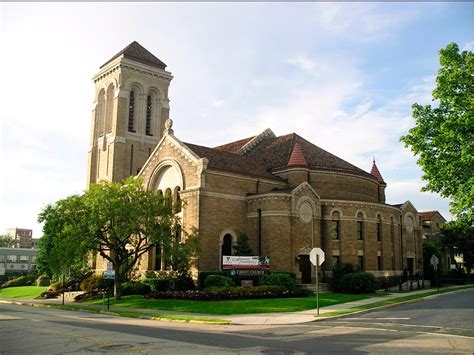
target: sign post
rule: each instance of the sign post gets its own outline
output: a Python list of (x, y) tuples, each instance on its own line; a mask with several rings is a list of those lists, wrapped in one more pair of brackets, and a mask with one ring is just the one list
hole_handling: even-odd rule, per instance
[(439, 286), (438, 273), (438, 269), (439, 259), (433, 254), (430, 260), (431, 265), (432, 265), (435, 272), (435, 281), (436, 279), (437, 289), (439, 293)]
[(310, 259), (311, 263), (315, 266), (316, 270), (316, 280), (317, 308), (317, 315), (319, 315), (319, 267), (325, 260), (325, 255), (324, 251), (320, 248), (313, 248), (310, 253)]
[(113, 280), (115, 280), (115, 270), (111, 269), (113, 270), (108, 270), (103, 272), (103, 278), (107, 280), (112, 280), (110, 284), (109, 282), (109, 286), (107, 292), (107, 308), (109, 311), (110, 305), (110, 292), (113, 284)]

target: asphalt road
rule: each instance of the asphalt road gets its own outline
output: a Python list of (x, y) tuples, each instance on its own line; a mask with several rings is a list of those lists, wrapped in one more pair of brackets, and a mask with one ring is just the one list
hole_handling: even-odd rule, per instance
[(249, 354), (256, 353), (279, 354), (308, 353), (324, 354), (379, 353), (437, 353), (474, 354), (474, 289), (467, 291), (444, 295), (427, 300), (369, 313), (301, 325), (281, 326), (219, 326), (175, 323), (123, 318), (101, 315), (5, 304), (0, 304), (0, 354), (117, 353), (203, 354)]

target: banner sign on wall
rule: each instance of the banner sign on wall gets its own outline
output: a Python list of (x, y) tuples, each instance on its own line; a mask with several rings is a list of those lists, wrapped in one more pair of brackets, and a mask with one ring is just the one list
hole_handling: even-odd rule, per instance
[(270, 269), (269, 258), (265, 256), (223, 256), (223, 261), (222, 265), (224, 270), (229, 269), (255, 269), (266, 270)]

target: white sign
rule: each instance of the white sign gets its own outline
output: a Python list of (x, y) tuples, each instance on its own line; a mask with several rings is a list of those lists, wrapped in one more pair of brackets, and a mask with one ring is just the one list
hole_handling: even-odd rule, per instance
[(103, 272), (103, 278), (106, 279), (115, 279), (115, 270), (108, 270)]
[(223, 255), (222, 260), (223, 269), (269, 269), (269, 258), (264, 256), (227, 256)]
[(434, 270), (437, 270), (437, 266), (439, 263), (439, 259), (433, 254), (430, 260), (431, 265), (433, 266)]
[(317, 256), (319, 256), (319, 263), (317, 266), (321, 266), (322, 264), (325, 260), (325, 255), (324, 251), (320, 248), (313, 248), (310, 253), (309, 255), (311, 263), (316, 266), (317, 263)]

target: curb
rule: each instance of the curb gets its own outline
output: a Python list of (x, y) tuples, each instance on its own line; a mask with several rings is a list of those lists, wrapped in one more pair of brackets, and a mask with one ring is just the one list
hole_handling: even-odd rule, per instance
[(368, 313), (375, 310), (381, 310), (395, 307), (404, 304), (408, 304), (412, 303), (421, 302), (433, 298), (439, 297), (448, 294), (456, 293), (460, 293), (474, 288), (473, 286), (457, 290), (455, 289), (451, 291), (440, 293), (430, 295), (422, 297), (415, 299), (402, 301), (398, 303), (390, 304), (371, 308), (358, 311), (349, 312), (344, 314), (324, 317), (324, 315), (320, 315), (320, 317), (310, 322), (317, 322), (335, 319), (340, 318), (351, 315), (358, 314), (363, 314)]
[(87, 313), (108, 315), (117, 317), (132, 318), (151, 320), (172, 322), (183, 323), (206, 324), (211, 325), (230, 325), (232, 321), (222, 321), (216, 322), (194, 319), (190, 320), (165, 318), (149, 316), (145, 316), (131, 317), (125, 316), (115, 312), (100, 310), (96, 312), (94, 311), (73, 306), (69, 307), (61, 305), (56, 306), (51, 304), (29, 302), (13, 301), (0, 299), (0, 303), (19, 305), (26, 306), (48, 308), (56, 308), (68, 311), (79, 311)]

